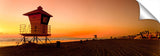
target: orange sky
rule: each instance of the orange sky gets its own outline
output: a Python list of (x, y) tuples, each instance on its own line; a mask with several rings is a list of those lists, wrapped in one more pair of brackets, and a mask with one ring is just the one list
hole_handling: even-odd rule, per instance
[(19, 33), (19, 25), (22, 24), (29, 24), (29, 20), (27, 16), (23, 16), (24, 13), (37, 9), (38, 6), (42, 6), (44, 10), (53, 16), (48, 24), (52, 26), (52, 36), (55, 37), (92, 37), (96, 34), (101, 37), (118, 36), (133, 34), (135, 34), (141, 31), (147, 30), (154, 31), (159, 31), (160, 25), (158, 22), (151, 20), (139, 20), (139, 7), (137, 2), (135, 1), (137, 0), (0, 0), (0, 37), (13, 37), (17, 36)]

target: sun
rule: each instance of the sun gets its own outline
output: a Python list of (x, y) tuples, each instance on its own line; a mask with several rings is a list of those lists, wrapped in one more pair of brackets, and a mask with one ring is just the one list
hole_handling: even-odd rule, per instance
[(4, 29), (0, 28), (0, 33), (4, 31), (2, 30)]

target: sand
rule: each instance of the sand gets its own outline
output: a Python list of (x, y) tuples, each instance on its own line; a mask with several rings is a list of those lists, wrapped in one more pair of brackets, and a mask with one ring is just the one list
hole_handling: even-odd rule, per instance
[(71, 42), (61, 43), (61, 44), (60, 48), (56, 48), (56, 44), (53, 43), (51, 44), (37, 45), (35, 44), (27, 46), (27, 45), (18, 46), (6, 47), (0, 48), (0, 56), (160, 56), (160, 40), (120, 40), (116, 39), (118, 40), (95, 40), (83, 41), (82, 43), (80, 42)]

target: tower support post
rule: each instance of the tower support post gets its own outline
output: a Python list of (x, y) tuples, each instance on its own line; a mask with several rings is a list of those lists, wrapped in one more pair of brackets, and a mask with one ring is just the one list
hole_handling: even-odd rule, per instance
[(48, 39), (46, 35), (45, 39), (45, 43), (47, 43), (47, 39)]
[(38, 37), (36, 35), (36, 43), (38, 43)]
[(25, 35), (24, 37), (23, 35), (24, 43), (26, 43)]
[(35, 43), (35, 36), (33, 36), (33, 43)]

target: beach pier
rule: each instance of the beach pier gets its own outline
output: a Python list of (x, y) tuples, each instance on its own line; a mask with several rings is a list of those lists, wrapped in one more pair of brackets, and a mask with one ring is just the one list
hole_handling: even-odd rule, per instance
[(30, 25), (28, 26), (24, 25), (26, 24), (21, 24), (20, 27), (20, 33), (23, 37), (23, 42), (26, 43), (27, 39), (26, 41), (26, 37), (33, 37), (30, 41), (29, 39), (30, 42), (34, 43), (43, 42), (37, 37), (44, 37), (45, 39), (45, 43), (47, 43), (47, 41), (50, 41), (48, 37), (49, 36), (51, 36), (51, 27), (52, 26), (48, 25), (50, 18), (51, 17), (53, 16), (44, 11), (42, 7), (40, 5), (37, 9), (24, 14), (22, 14), (29, 17)]

